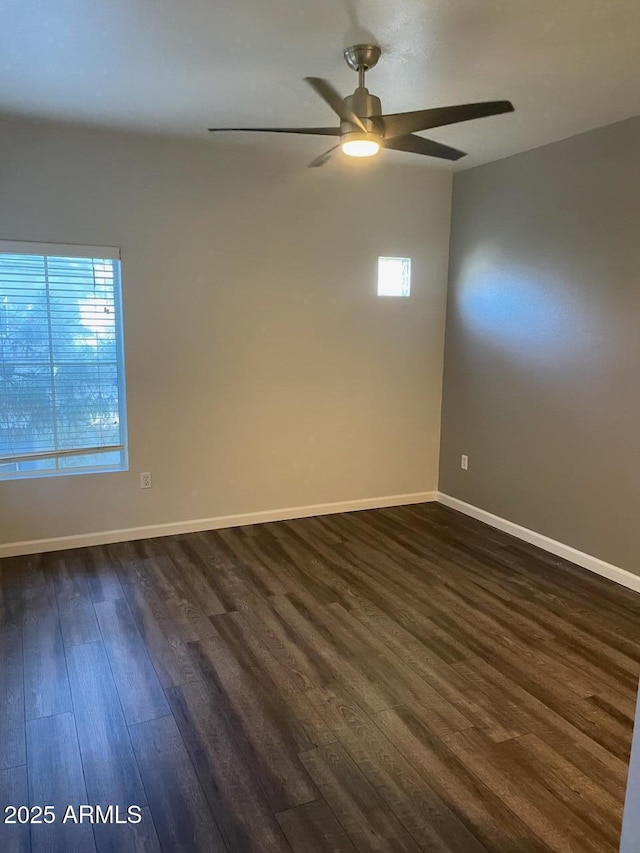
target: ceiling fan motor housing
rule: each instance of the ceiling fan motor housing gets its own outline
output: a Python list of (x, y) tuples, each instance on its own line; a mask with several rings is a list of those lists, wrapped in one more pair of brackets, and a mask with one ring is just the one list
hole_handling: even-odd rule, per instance
[[(380, 125), (375, 123), (375, 118), (382, 115), (382, 109), (381, 102), (379, 98), (369, 93), (368, 89), (359, 86), (352, 95), (347, 96), (344, 100), (346, 106), (361, 119), (368, 132), (372, 132), (380, 135)], [(350, 123), (342, 121), (341, 124), (341, 130), (343, 134), (360, 130)]]

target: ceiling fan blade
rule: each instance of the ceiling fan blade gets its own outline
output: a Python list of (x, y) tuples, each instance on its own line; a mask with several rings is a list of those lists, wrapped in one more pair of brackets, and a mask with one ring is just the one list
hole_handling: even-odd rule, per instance
[(330, 160), (333, 155), (340, 147), (339, 143), (338, 145), (334, 146), (310, 162), (308, 167), (311, 168), (319, 167), (323, 165)]
[(339, 117), (343, 121), (348, 122), (356, 126), (363, 132), (368, 132), (360, 118), (344, 104), (344, 100), (331, 84), (322, 78), (310, 77), (303, 78), (314, 90), (331, 108)]
[(375, 120), (383, 131), (386, 138), (401, 136), (433, 128), (484, 117), (506, 113), (515, 111), (510, 101), (494, 101), (488, 102), (449, 106), (412, 112), (384, 115)]
[(333, 136), (340, 136), (341, 132), (340, 128), (326, 127), (301, 127), (296, 128), (207, 128), (211, 132), (260, 132), (283, 133)]
[(385, 148), (424, 155), (455, 161), (467, 155), (466, 153), (456, 149), (422, 137), (410, 135), (407, 135), (385, 140), (383, 144)]

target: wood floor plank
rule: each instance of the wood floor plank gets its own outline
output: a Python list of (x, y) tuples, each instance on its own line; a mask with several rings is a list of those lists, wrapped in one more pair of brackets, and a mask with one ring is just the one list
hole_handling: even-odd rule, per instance
[(297, 545), (295, 540), (278, 538), (266, 529), (267, 525), (263, 525), (263, 531), (250, 542), (252, 552), (282, 580), (283, 592), (291, 592), (308, 591), (319, 603), (326, 603), (330, 601), (341, 600), (343, 595), (348, 593), (348, 587), (338, 574), (331, 571), (316, 557)]
[(179, 541), (170, 538), (165, 544), (159, 542), (157, 546), (160, 552), (165, 548), (173, 564), (175, 570), (170, 574), (171, 584), (175, 586), (177, 577), (176, 598), (181, 598), (186, 615), (207, 616), (216, 615), (226, 612), (225, 606), (203, 573), (197, 561), (190, 560), (183, 546), (183, 540)]
[(635, 717), (636, 693), (621, 692), (623, 690), (613, 690), (609, 689), (598, 694), (591, 696), (588, 701), (606, 713), (613, 717), (625, 726), (627, 732), (629, 725), (633, 724)]
[(64, 821), (66, 810), (71, 805), (77, 814), (79, 805), (88, 803), (73, 713), (64, 713), (30, 720), (27, 724), (27, 741), (29, 796), (31, 805), (53, 805), (56, 815), (56, 822), (49, 824), (32, 824), (31, 829), (32, 848), (35, 853), (58, 851), (66, 853), (89, 853), (95, 850), (94, 838), (91, 824), (84, 822)]
[(162, 687), (166, 688), (202, 678), (188, 648), (187, 642), (197, 639), (197, 635), (191, 634), (184, 624), (179, 612), (175, 611), (153, 584), (146, 583), (124, 584), (124, 594), (135, 622), (151, 660)]
[(388, 694), (395, 697), (395, 705), (401, 704), (415, 709), (417, 713), (425, 716), (434, 730), (444, 735), (470, 727), (472, 723), (462, 713), (410, 667), (404, 666), (402, 660), (371, 632), (344, 610), (340, 604), (331, 604), (326, 609), (332, 615), (322, 614), (325, 622), (331, 626), (335, 636), (340, 637), (345, 649), (351, 649), (354, 655), (359, 652), (365, 657), (361, 665), (374, 682), (383, 686)]
[(63, 713), (71, 710), (71, 702), (64, 649), (56, 598), (53, 591), (36, 595), (26, 606), (23, 618), (23, 646), (25, 705), (25, 711), (27, 719)]
[(377, 607), (362, 607), (358, 605), (350, 610), (353, 616), (381, 639), (398, 658), (420, 676), (468, 721), (498, 742), (525, 733), (524, 727), (517, 727), (507, 720), (499, 707), (487, 696), (458, 674), (454, 668), (437, 657), (422, 643)]
[[(404, 598), (381, 584), (380, 589), (372, 596), (365, 585), (364, 590), (370, 601), (406, 631), (417, 639), (436, 657), (446, 662), (463, 661), (474, 654), (467, 646), (458, 639), (455, 631), (445, 630), (430, 618), (431, 610), (425, 610), (424, 605), (417, 605), (412, 598)], [(368, 573), (371, 563), (362, 562), (367, 568), (362, 570)]]
[(280, 573), (273, 571), (260, 556), (251, 540), (235, 529), (231, 528), (226, 530), (222, 529), (217, 531), (217, 538), (223, 542), (234, 562), (241, 564), (250, 575), (253, 587), (257, 590), (266, 598), (272, 595), (279, 595), (287, 592), (287, 586), (280, 577)]
[(275, 785), (272, 780), (265, 786), (260, 769), (256, 772), (255, 763), (248, 764), (244, 757), (246, 753), (236, 741), (236, 736), (243, 737), (243, 733), (234, 731), (231, 723), (203, 682), (169, 690), (168, 694), (174, 715), (208, 801), (228, 849), (256, 853), (286, 852), (288, 848), (268, 802), (267, 788)]
[(490, 636), (485, 632), (469, 625), (468, 619), (453, 613), (433, 617), (432, 621), (443, 629), (455, 634), (465, 642), (470, 650), (494, 663), (517, 683), (522, 684), (527, 690), (550, 706), (589, 696), (598, 691), (598, 685), (587, 681), (568, 666), (559, 666), (539, 649), (528, 648), (521, 644)]
[(121, 706), (102, 642), (79, 645), (67, 649), (67, 658), (74, 711), (88, 797), (91, 804), (103, 806), (118, 805), (125, 811), (129, 805), (145, 806), (146, 799)]
[(142, 810), (142, 817), (140, 823), (114, 824), (102, 824), (94, 826), (94, 831), (97, 853), (161, 853), (162, 849), (156, 833), (155, 825), (149, 808), (145, 806)]
[(487, 591), (472, 581), (466, 583), (464, 591), (459, 588), (454, 592), (458, 597), (462, 596), (468, 606), (477, 609), (479, 601), (487, 606), (483, 608), (494, 615), (503, 629), (515, 628), (519, 637), (527, 642), (536, 637), (536, 645), (541, 644), (545, 650), (554, 652), (561, 658), (609, 685), (616, 690), (622, 681), (635, 692), (638, 678), (638, 666), (635, 660), (617, 649), (613, 648), (591, 633), (567, 621), (566, 614), (560, 615), (538, 605), (530, 600), (510, 599), (508, 603), (503, 601), (492, 591)]
[[(115, 570), (120, 583), (134, 583), (142, 579), (149, 579), (150, 575), (149, 570), (150, 562), (144, 553), (140, 541), (134, 542), (122, 542), (110, 544), (105, 547), (111, 565)], [(113, 600), (112, 596), (102, 600)]]
[(26, 764), (25, 731), (25, 714), (22, 635), (22, 625), (20, 620), (15, 618), (4, 618), (0, 625), (0, 770)]
[(278, 821), (283, 830), (294, 853), (356, 853), (356, 849), (324, 800), (320, 799), (276, 814)]
[(557, 641), (568, 642), (571, 647), (590, 651), (596, 660), (604, 658), (629, 672), (636, 680), (639, 644), (632, 633), (627, 633), (624, 623), (619, 623), (617, 619), (605, 619), (593, 605), (587, 613), (574, 605), (568, 612), (565, 608), (567, 599), (534, 588), (527, 598), (518, 598), (512, 602), (515, 610), (529, 614), (545, 624), (552, 625)]
[(58, 594), (58, 605), (60, 617), (61, 630), (64, 642), (66, 648), (79, 644), (96, 642), (100, 640), (100, 634), (92, 602), (89, 595), (87, 586), (87, 597), (74, 593), (64, 593)]
[(21, 622), (25, 597), (26, 577), (28, 558), (22, 557), (0, 559), (0, 617), (3, 623), (16, 623)]
[(30, 831), (29, 825), (25, 823), (21, 824), (17, 822), (11, 824), (6, 822), (6, 818), (10, 817), (6, 810), (8, 806), (29, 806), (29, 798), (26, 765), (22, 765), (0, 770), (0, 850), (4, 853), (27, 853), (31, 850)]
[(622, 810), (616, 798), (611, 795), (553, 750), (536, 735), (529, 734), (515, 739), (501, 746), (502, 752), (511, 758), (519, 769), (545, 780), (545, 786), (561, 802), (591, 827), (594, 837), (602, 837), (612, 848), (619, 842), (622, 817)]
[[(259, 667), (267, 675), (279, 692), (285, 695), (301, 694), (314, 686), (300, 671), (291, 660), (288, 651), (279, 643), (266, 643), (264, 639), (270, 632), (268, 627), (262, 622), (257, 614), (253, 613), (235, 611), (222, 618), (211, 620), (217, 631), (233, 649), (243, 666), (248, 669)], [(268, 615), (273, 617), (272, 610)]]
[(169, 709), (162, 688), (126, 602), (122, 599), (99, 602), (95, 607), (103, 639), (126, 720), (129, 725), (169, 714)]
[(626, 763), (608, 750), (582, 730), (577, 728), (560, 713), (549, 707), (481, 658), (475, 658), (455, 666), (468, 680), (484, 691), (508, 718), (512, 718), (515, 726), (523, 728), (527, 732), (537, 734), (542, 740), (592, 778), (597, 779), (615, 796), (621, 800), (624, 796), (626, 780)]
[(289, 716), (294, 724), (302, 729), (312, 745), (318, 746), (334, 742), (336, 737), (328, 728), (310, 702), (307, 695), (291, 677), (289, 672), (260, 641), (258, 637), (249, 626), (245, 614), (235, 612), (224, 617), (217, 617), (211, 621), (228, 647), (232, 649), (236, 658), (246, 671), (259, 672), (265, 688), (275, 697), (281, 697), (281, 712)]
[[(212, 691), (217, 694), (216, 699), (247, 759), (252, 755), (256, 756), (251, 763), (255, 773), (259, 776), (274, 811), (279, 811), (317, 798), (317, 792), (298, 758), (298, 752), (311, 748), (313, 744), (302, 725), (287, 710), (286, 703), (279, 700), (267, 683), (262, 682), (257, 672), (249, 673), (243, 670), (241, 663), (219, 633), (199, 643), (201, 653), (200, 666)], [(216, 617), (216, 621), (224, 617)]]
[[(395, 576), (395, 571), (388, 575), (378, 571), (379, 567), (365, 560), (363, 554), (357, 551), (357, 544), (341, 537), (339, 544), (332, 545), (322, 540), (314, 533), (303, 533), (297, 525), (292, 524), (286, 528), (290, 535), (289, 539), (279, 536), (282, 547), (303, 564), (310, 562), (310, 574), (320, 577), (325, 587), (335, 592), (333, 598), (343, 604), (349, 601), (381, 600), (393, 596), (396, 601), (400, 601), (401, 597), (394, 583), (389, 583), (390, 578)], [(332, 521), (339, 523), (340, 516), (336, 516)], [(319, 602), (324, 601), (320, 596), (316, 596)]]
[(313, 700), (320, 709), (328, 724), (336, 733), (354, 761), (422, 848), (435, 851), (448, 851), (460, 853), (483, 853), (484, 847), (432, 788), (416, 771), (343, 689), (332, 687), (313, 690)]
[(500, 797), (491, 790), (450, 751), (444, 742), (436, 736), (408, 709), (397, 708), (382, 712), (375, 717), (375, 722), (401, 753), (433, 788), (447, 805), (469, 828), (488, 851), (499, 851), (537, 853), (548, 853), (549, 847), (506, 806)]
[(84, 564), (87, 583), (93, 603), (121, 598), (123, 594), (116, 565), (107, 552), (105, 546), (93, 546), (85, 550), (86, 559)]
[(325, 683), (331, 683), (334, 678), (333, 671), (313, 645), (305, 641), (278, 611), (277, 600), (273, 602), (262, 604), (257, 608), (243, 611), (241, 616), (261, 642), (288, 672), (302, 692)]
[(95, 642), (100, 639), (100, 634), (86, 576), (86, 566), (89, 561), (87, 555), (80, 550), (62, 552), (59, 557), (50, 559), (56, 569), (54, 579), (63, 640), (67, 648), (76, 644)]
[(352, 691), (366, 710), (375, 712), (398, 704), (397, 698), (389, 693), (384, 687), (373, 682), (367, 673), (363, 672), (351, 658), (350, 652), (336, 643), (336, 638), (328, 627), (313, 619), (312, 615), (302, 602), (293, 595), (273, 597), (273, 605), (280, 616), (287, 624), (289, 629), (296, 637), (296, 642), (309, 654), (320, 658), (321, 662), (320, 666), (328, 675), (328, 683), (344, 681), (349, 684)]
[(221, 548), (212, 531), (204, 533), (199, 533), (184, 539), (182, 546), (191, 560), (193, 560), (203, 574), (209, 586), (213, 589), (225, 612), (229, 612), (260, 606), (267, 598), (247, 582), (247, 578), (242, 566), (235, 565), (227, 549)]
[(336, 743), (309, 751), (300, 757), (337, 818), (358, 850), (380, 853), (417, 853), (420, 848), (349, 756), (342, 745)]
[(628, 724), (617, 715), (613, 715), (598, 703), (593, 701), (591, 696), (584, 699), (551, 706), (578, 729), (594, 740), (625, 763), (629, 760)]
[(556, 853), (602, 853), (603, 842), (582, 819), (577, 816), (549, 791), (546, 775), (525, 772), (506, 751), (513, 741), (495, 744), (473, 729), (452, 735), (446, 739), (447, 747), (488, 787), (540, 838)]
[(225, 853), (226, 849), (187, 752), (173, 716), (169, 715), (133, 725), (129, 728), (156, 829), (164, 849), (177, 853)]

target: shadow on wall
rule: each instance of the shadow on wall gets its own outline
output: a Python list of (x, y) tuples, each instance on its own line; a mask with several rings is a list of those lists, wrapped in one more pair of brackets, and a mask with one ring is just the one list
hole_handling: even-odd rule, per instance
[(379, 45), (379, 42), (375, 35), (360, 22), (358, 15), (357, 3), (356, 0), (345, 0), (345, 4), (349, 25), (343, 36), (343, 46), (345, 49), (351, 45), (362, 44), (372, 44)]

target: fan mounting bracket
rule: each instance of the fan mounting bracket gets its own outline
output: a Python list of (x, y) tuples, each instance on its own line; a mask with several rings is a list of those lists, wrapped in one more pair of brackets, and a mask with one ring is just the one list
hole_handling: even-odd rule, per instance
[(378, 45), (368, 44), (360, 44), (345, 48), (344, 57), (350, 68), (357, 72), (361, 70), (368, 71), (376, 65), (381, 55), (381, 49)]

